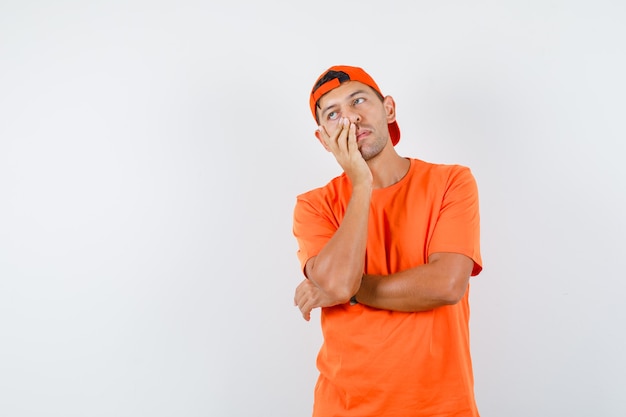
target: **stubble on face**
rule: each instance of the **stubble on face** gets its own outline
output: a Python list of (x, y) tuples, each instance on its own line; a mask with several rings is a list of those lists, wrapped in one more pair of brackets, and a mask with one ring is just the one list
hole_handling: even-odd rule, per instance
[(366, 147), (364, 148), (360, 148), (359, 150), (362, 156), (365, 161), (369, 161), (370, 160), (379, 154), (382, 149), (380, 149), (376, 148), (376, 149), (370, 147)]
[(364, 160), (368, 161), (372, 159), (382, 152), (385, 147), (388, 140), (389, 140), (385, 135), (381, 136), (378, 132), (373, 131), (370, 135), (370, 137), (365, 139), (362, 143), (359, 144), (358, 148)]

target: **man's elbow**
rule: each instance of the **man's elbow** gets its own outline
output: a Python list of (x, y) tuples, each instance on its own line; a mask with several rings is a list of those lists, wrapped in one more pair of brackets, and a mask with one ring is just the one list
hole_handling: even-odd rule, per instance
[(361, 286), (362, 275), (355, 275), (351, 272), (341, 271), (328, 271), (322, 270), (311, 265), (307, 270), (307, 277), (313, 281), (326, 295), (330, 299), (336, 304), (341, 304), (349, 301), (351, 297), (355, 295)]
[(356, 294), (358, 290), (361, 282), (356, 280), (351, 282), (353, 284), (342, 282), (334, 282), (328, 283), (324, 289), (328, 296), (334, 300), (336, 304), (342, 304), (347, 302)]
[(433, 266), (437, 272), (436, 278), (439, 285), (436, 297), (444, 305), (454, 305), (461, 301), (464, 297), (468, 289), (470, 277), (474, 264), (472, 259), (464, 255), (456, 253), (434, 253), (429, 258), (429, 265)]
[(441, 290), (440, 295), (440, 302), (444, 305), (454, 305), (461, 301), (464, 297), (467, 291), (469, 282), (468, 279), (463, 277), (464, 278), (451, 279), (446, 287)]

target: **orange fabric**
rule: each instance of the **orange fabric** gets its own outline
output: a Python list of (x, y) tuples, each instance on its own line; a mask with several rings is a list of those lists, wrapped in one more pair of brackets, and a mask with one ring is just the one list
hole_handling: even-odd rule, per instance
[[(319, 374), (314, 397), (314, 417), (349, 416), (377, 416), (394, 417), (423, 416), (478, 416), (473, 389), (473, 376), (469, 345), (469, 308), (467, 292), (459, 303), (419, 313), (406, 313), (375, 309), (359, 304), (345, 304), (322, 309), (321, 322), (324, 341), (317, 358)], [(408, 174), (399, 182), (387, 188), (373, 190), (364, 273), (387, 275), (426, 263), (429, 255), (438, 252), (456, 252), (469, 256), (475, 263), (472, 275), (480, 274), (482, 266), (479, 244), (479, 215), (477, 186), (471, 171), (464, 166), (433, 164), (411, 158), (411, 167)], [(299, 246), (298, 256), (302, 266), (320, 251), (341, 223), (350, 197), (350, 181), (343, 174), (322, 187), (298, 196), (294, 212), (293, 230)]]

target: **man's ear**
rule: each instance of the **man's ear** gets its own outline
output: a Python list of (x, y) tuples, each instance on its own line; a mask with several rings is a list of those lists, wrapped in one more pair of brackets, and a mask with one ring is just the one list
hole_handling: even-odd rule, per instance
[(321, 129), (325, 129), (323, 128), (325, 127), (319, 126), (317, 130), (315, 131), (315, 135), (319, 142), (323, 145), (326, 150), (326, 151), (330, 152), (331, 151), (330, 149), (324, 140), (323, 135), (322, 137)]
[(386, 96), (383, 100), (383, 104), (385, 109), (387, 121), (388, 124), (393, 123), (396, 119), (396, 117), (395, 102), (391, 96)]

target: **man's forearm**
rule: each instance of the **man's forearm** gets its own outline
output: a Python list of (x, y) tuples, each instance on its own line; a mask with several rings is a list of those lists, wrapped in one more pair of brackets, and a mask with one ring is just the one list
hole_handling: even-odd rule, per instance
[(430, 310), (442, 306), (455, 304), (465, 295), (473, 265), (473, 261), (464, 255), (453, 253), (438, 253), (432, 255), (429, 263), (387, 276), (373, 275), (364, 275), (359, 289), (355, 296), (358, 302), (372, 307), (396, 311), (413, 312)]
[(306, 274), (318, 287), (339, 303), (348, 301), (357, 291), (361, 283), (367, 239), (367, 230), (372, 187), (368, 183), (354, 187), (343, 219), (339, 228), (318, 255), (310, 260), (306, 266)]

